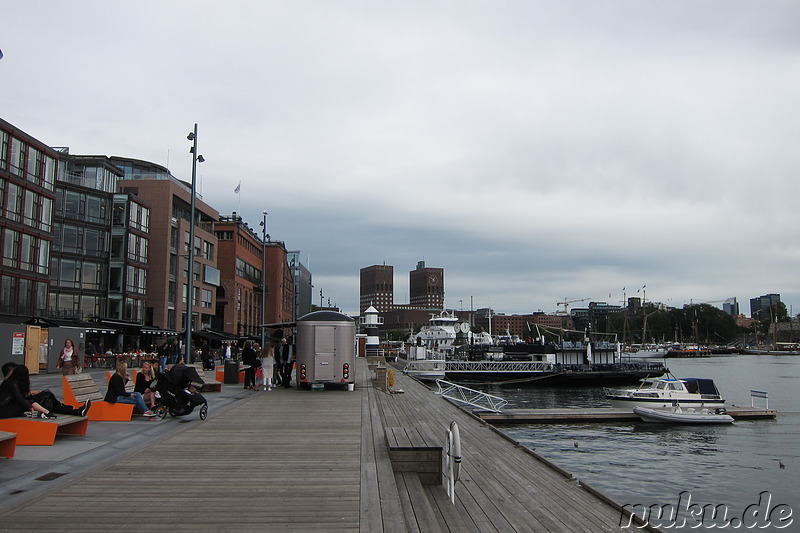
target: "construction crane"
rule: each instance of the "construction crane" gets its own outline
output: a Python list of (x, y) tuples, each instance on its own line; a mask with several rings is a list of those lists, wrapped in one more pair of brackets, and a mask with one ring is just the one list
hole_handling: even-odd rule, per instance
[(587, 298), (568, 300), (566, 297), (563, 302), (560, 301), (555, 304), (559, 306), (563, 305), (564, 307), (564, 314), (568, 314), (568, 310), (569, 304), (589, 300), (592, 298)]

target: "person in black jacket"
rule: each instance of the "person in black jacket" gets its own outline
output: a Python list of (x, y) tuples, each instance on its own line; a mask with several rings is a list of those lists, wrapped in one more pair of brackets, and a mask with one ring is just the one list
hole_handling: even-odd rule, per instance
[(149, 410), (146, 405), (141, 394), (137, 392), (126, 392), (125, 385), (128, 379), (127, 374), (127, 362), (123, 360), (118, 362), (116, 371), (109, 380), (105, 401), (113, 404), (118, 403), (132, 404), (141, 410), (146, 417), (156, 417), (155, 413)]
[(244, 389), (252, 390), (256, 390), (255, 385), (255, 370), (257, 366), (260, 366), (260, 359), (258, 359), (256, 352), (252, 345), (252, 341), (247, 341), (242, 353), (242, 363), (247, 366), (244, 372)]
[[(35, 394), (31, 393), (29, 370), (25, 365), (17, 365), (10, 367), (4, 365), (3, 370), (9, 373), (0, 385), (0, 418), (9, 418), (21, 416), (27, 411), (34, 411), (37, 417), (44, 419), (57, 418), (55, 413), (68, 415), (85, 416), (91, 405), (90, 401), (80, 408), (76, 408), (60, 403), (50, 391), (41, 391)], [(48, 404), (49, 408), (42, 405), (40, 401)]]

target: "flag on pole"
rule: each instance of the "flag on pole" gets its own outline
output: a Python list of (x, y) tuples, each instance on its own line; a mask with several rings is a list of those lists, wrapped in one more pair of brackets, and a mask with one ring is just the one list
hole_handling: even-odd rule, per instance
[(239, 194), (240, 193), (241, 183), (241, 181), (237, 186), (234, 191), (235, 194)]
[(3, 57), (3, 54), (1, 49), (0, 51), (0, 59), (4, 58)]

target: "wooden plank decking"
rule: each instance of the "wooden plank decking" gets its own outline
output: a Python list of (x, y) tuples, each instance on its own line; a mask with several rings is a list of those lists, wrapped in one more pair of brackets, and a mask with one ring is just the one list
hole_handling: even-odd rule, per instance
[[(301, 391), (281, 389), (256, 393), (224, 413), (201, 422), (192, 417), (185, 429), (151, 444), (109, 466), (75, 477), (75, 481), (25, 502), (0, 516), (0, 531), (101, 531), (135, 529), (139, 531), (332, 531), (375, 532), (486, 531), (587, 532), (619, 531), (620, 512), (498, 433), (487, 424), (450, 404), (413, 380), (396, 373), (397, 385), (405, 394), (391, 394), (372, 388), (364, 360), (359, 359), (356, 391)], [(463, 463), (454, 506), (441, 485), (423, 485), (415, 472), (393, 472), (384, 427), (413, 427), (425, 441), (443, 443), (445, 430), (454, 419), (461, 429)]]

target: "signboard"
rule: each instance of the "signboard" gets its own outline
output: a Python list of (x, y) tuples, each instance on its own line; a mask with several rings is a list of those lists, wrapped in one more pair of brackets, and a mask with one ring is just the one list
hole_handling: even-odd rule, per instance
[(24, 355), (25, 341), (25, 334), (22, 332), (13, 332), (12, 351), (12, 355)]

